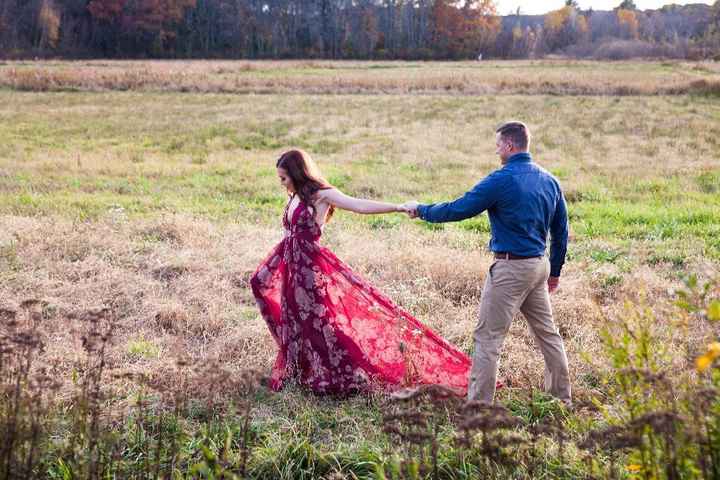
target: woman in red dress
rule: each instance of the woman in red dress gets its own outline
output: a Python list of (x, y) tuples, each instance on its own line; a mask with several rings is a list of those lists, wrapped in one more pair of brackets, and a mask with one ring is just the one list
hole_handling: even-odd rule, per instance
[(427, 384), (439, 384), (452, 388), (462, 395), (466, 393), (471, 360), (467, 356), (391, 301), (319, 243), (323, 226), (332, 215), (335, 207), (363, 214), (375, 214), (405, 211), (400, 205), (354, 198), (343, 194), (324, 180), (309, 155), (301, 150), (289, 150), (281, 156), (276, 165), (279, 178), (290, 197), (283, 215), (285, 236), (258, 267), (251, 279), (251, 286), (260, 311), (279, 347), (279, 351), (271, 374), (271, 388), (278, 391), (288, 382), (296, 382), (317, 392), (342, 394), (371, 390), (390, 390)]

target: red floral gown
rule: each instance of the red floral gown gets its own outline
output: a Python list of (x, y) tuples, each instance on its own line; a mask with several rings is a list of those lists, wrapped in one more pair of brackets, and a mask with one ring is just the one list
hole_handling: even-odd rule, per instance
[(294, 381), (319, 393), (333, 393), (340, 394), (371, 390), (390, 390), (427, 384), (441, 384), (456, 390), (461, 395), (466, 394), (471, 361), (467, 356), (395, 304), (354, 272), (331, 252), (319, 244), (321, 231), (311, 210), (301, 200), (289, 219), (287, 206), (283, 218), (286, 236), (259, 266), (251, 279), (251, 286), (259, 308), (279, 348), (271, 377), (271, 389), (280, 390), (287, 381)]

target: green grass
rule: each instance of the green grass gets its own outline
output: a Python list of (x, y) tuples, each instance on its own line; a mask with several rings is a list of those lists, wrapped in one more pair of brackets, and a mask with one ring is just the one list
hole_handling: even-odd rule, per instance
[[(505, 97), (502, 106), (485, 97), (471, 98), (399, 96), (363, 97), (261, 96), (127, 93), (5, 93), (0, 136), (7, 139), (0, 148), (0, 212), (15, 215), (59, 215), (92, 221), (119, 209), (131, 217), (186, 213), (228, 221), (246, 213), (272, 223), (285, 202), (275, 179), (273, 163), (279, 151), (295, 145), (306, 149), (314, 155), (332, 183), (351, 194), (398, 201), (413, 197), (428, 202), (453, 199), (498, 165), (492, 150), (492, 128), (503, 118), (522, 117), (533, 127), (536, 159), (561, 179), (567, 195), (572, 228), (576, 241), (650, 242), (660, 249), (671, 240), (689, 244), (688, 255), (719, 258), (720, 170), (713, 126), (704, 119), (718, 117), (720, 108), (715, 101), (679, 98), (641, 98), (545, 97)], [(487, 237), (490, 231), (486, 216), (449, 226)], [(387, 217), (374, 219), (351, 218), (347, 220), (374, 229), (394, 228), (401, 219)], [(702, 166), (692, 175), (685, 174), (688, 163)], [(698, 138), (693, 125), (713, 133)], [(351, 122), (337, 114), (348, 109), (352, 112)], [(599, 112), (599, 118), (581, 115), (587, 109)], [(636, 115), (643, 115), (643, 123), (630, 126)], [(37, 114), (49, 104), (49, 115)], [(678, 131), (677, 121), (689, 126)], [(588, 141), (576, 132), (590, 133)], [(93, 110), (101, 102), (103, 110)]]
[(156, 358), (160, 357), (160, 350), (152, 341), (139, 337), (127, 343), (127, 353), (132, 357), (137, 359), (148, 358)]
[[(84, 288), (82, 300), (117, 302), (130, 312), (123, 327), (120, 357), (131, 365), (147, 364), (150, 374), (176, 353), (173, 340), (184, 355), (218, 355), (238, 369), (246, 365), (245, 347), (255, 366), (268, 363), (267, 340), (254, 330), (239, 336), (242, 329), (263, 327), (244, 281), (274, 238), (263, 232), (277, 232), (286, 198), (273, 166), (280, 151), (295, 146), (309, 150), (331, 183), (351, 195), (398, 202), (410, 199), (431, 202), (455, 199), (499, 165), (494, 152), (494, 128), (506, 118), (527, 120), (534, 134), (532, 148), (536, 161), (559, 177), (568, 201), (571, 233), (566, 274), (572, 291), (555, 303), (570, 348), (595, 342), (596, 318), (587, 306), (614, 307), (617, 291), (636, 292), (633, 273), (647, 268), (666, 280), (656, 301), (670, 301), (670, 285), (701, 265), (717, 268), (720, 257), (720, 105), (715, 98), (695, 96), (565, 96), (540, 94), (491, 96), (369, 94), (365, 95), (250, 95), (155, 92), (72, 92), (34, 93), (0, 90), (0, 217), (9, 227), (0, 232), (0, 289), (17, 300), (31, 291), (47, 300), (48, 319), (76, 304), (76, 291)], [(452, 323), (461, 318), (474, 323), (476, 293), (448, 299), (447, 288), (460, 289), (480, 279), (478, 254), (491, 236), (487, 214), (455, 224), (429, 224), (396, 215), (367, 217), (339, 211), (325, 230), (325, 243), (356, 255), (352, 263), (413, 313), (458, 337), (464, 350), (470, 351), (469, 330), (459, 337)], [(290, 388), (279, 395), (262, 390), (254, 400), (249, 470), (258, 478), (315, 478), (338, 471), (350, 478), (382, 478), (376, 472), (398, 473), (400, 459), (381, 429), (384, 398), (331, 399)], [(421, 64), (396, 63), (299, 66), (242, 71), (237, 75), (271, 78), (366, 73), (371, 83), (386, 72), (401, 75), (471, 71), (499, 77), (524, 71), (627, 76), (713, 77), (712, 72), (690, 72), (681, 64), (560, 62)], [(213, 420), (208, 405), (197, 402), (171, 429), (185, 428), (181, 464), (185, 472), (209, 467), (207, 451), (220, 451), (229, 429), (235, 449), (240, 420), (232, 416)], [(500, 390), (499, 399), (528, 426), (555, 418), (578, 440), (586, 430), (603, 422), (593, 414), (568, 412), (539, 392), (529, 396), (525, 386)], [(450, 441), (448, 420), (442, 422), (441, 478), (522, 477), (528, 471), (475, 462)], [(141, 471), (147, 455), (142, 438), (157, 439), (157, 428), (131, 417), (113, 426), (123, 441), (123, 474)], [(562, 465), (551, 441), (545, 449), (544, 478), (579, 478), (581, 455), (573, 451)], [(157, 298), (181, 310), (179, 333), (137, 331), (154, 322)], [(575, 355), (572, 366), (578, 370), (577, 391), (609, 395), (602, 373), (588, 367)], [(57, 220), (73, 229), (33, 247), (23, 219), (42, 219), (50, 230)], [(186, 272), (169, 282), (151, 273), (167, 267)], [(238, 350), (222, 349), (225, 333), (236, 335)], [(48, 470), (60, 478), (65, 470), (57, 454)], [(101, 295), (89, 294), (89, 285), (106, 286)], [(139, 278), (149, 286), (140, 292), (131, 289)], [(513, 349), (533, 340), (515, 337)], [(126, 392), (120, 403), (131, 402), (136, 392)], [(153, 404), (155, 421), (163, 415), (159, 404)], [(226, 330), (204, 328), (212, 320)], [(377, 240), (388, 241), (387, 251), (378, 249)], [(112, 236), (107, 248), (97, 237)], [(88, 231), (97, 245), (84, 241)]]

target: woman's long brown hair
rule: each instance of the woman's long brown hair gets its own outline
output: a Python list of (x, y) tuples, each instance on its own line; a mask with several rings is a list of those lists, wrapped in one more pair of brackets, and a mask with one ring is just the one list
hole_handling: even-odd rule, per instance
[[(287, 173), (292, 182), (296, 193), (303, 202), (315, 212), (315, 207), (313, 203), (313, 196), (320, 190), (333, 188), (323, 177), (319, 169), (308, 153), (298, 149), (293, 149), (283, 153), (279, 158), (276, 164), (276, 168), (283, 168)], [(327, 214), (326, 221), (330, 219), (334, 212), (334, 207), (330, 206)]]

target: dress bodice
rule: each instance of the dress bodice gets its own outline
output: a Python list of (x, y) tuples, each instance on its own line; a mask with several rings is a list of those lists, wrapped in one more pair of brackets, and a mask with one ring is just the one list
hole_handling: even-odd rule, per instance
[(304, 201), (300, 200), (290, 215), (289, 209), (292, 199), (286, 206), (283, 216), (283, 225), (289, 237), (294, 237), (301, 238), (306, 240), (315, 241), (320, 238), (322, 231), (315, 219), (312, 209), (307, 206)]

